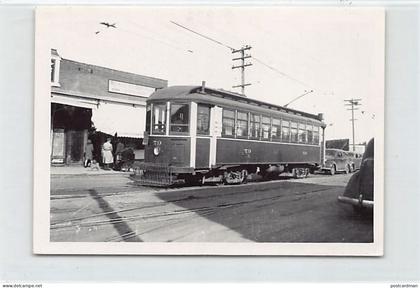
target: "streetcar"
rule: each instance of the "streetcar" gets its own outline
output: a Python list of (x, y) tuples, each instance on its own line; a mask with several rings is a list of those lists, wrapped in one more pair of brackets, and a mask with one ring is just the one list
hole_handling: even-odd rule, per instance
[(240, 94), (220, 89), (207, 88), (204, 83), (200, 86), (174, 86), (158, 90), (149, 97), (146, 104), (146, 127), (143, 142), (145, 149), (145, 161), (135, 169), (135, 178), (145, 185), (170, 185), (181, 181), (190, 184), (203, 184), (207, 182), (221, 182), (227, 184), (245, 183), (249, 175), (257, 173), (265, 177), (287, 173), (295, 177), (304, 177), (313, 172), (321, 166), (323, 160), (324, 134), (325, 125), (322, 114), (315, 115), (252, 99)]

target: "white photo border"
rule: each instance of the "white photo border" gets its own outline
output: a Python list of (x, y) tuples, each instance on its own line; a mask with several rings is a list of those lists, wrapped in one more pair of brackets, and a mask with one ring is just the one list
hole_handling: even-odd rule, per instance
[[(373, 219), (374, 239), (373, 243), (225, 243), (193, 242), (181, 243), (151, 242), (129, 243), (79, 242), (50, 242), (50, 157), (49, 152), (50, 140), (50, 96), (50, 88), (49, 69), (51, 45), (49, 39), (47, 14), (55, 9), (65, 9), (69, 7), (54, 7), (44, 6), (36, 8), (35, 39), (35, 73), (34, 130), (34, 159), (33, 246), (33, 253), (38, 254), (66, 254), (143, 255), (272, 255), (321, 256), (383, 256), (384, 246), (384, 125), (384, 113), (376, 115), (379, 125), (375, 131), (375, 165), (374, 170), (375, 196), (375, 206)], [(370, 9), (382, 24), (383, 59), (385, 59), (385, 9), (381, 8), (351, 8), (355, 9)], [(384, 97), (377, 104), (379, 110), (384, 112), (385, 82), (385, 60), (383, 64), (383, 82), (378, 84)], [(283, 7), (280, 9), (290, 9), (290, 7)], [(151, 10), (150, 6), (143, 8)], [(319, 7), (315, 9), (328, 9)], [(156, 7), (152, 9), (161, 9)]]

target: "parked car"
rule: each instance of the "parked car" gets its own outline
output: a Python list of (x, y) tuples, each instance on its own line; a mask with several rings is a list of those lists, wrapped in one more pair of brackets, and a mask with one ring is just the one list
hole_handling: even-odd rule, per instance
[(371, 139), (368, 144), (365, 152), (362, 159), (360, 170), (355, 173), (350, 179), (345, 189), (343, 196), (339, 196), (338, 199), (340, 202), (349, 204), (353, 205), (355, 212), (362, 212), (368, 209), (373, 209), (374, 201), (374, 139)]
[(359, 170), (361, 165), (363, 154), (361, 153), (349, 151), (347, 154), (352, 162), (352, 170), (354, 171)]
[(326, 160), (324, 164), (321, 169), (324, 172), (326, 172), (333, 176), (336, 172), (340, 172), (351, 173), (353, 170), (353, 164), (350, 158), (347, 154), (346, 151), (338, 149), (326, 149)]

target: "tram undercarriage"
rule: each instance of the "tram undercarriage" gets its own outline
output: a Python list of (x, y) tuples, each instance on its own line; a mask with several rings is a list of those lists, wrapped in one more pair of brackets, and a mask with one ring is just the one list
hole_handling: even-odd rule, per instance
[(142, 165), (136, 167), (132, 176), (133, 180), (140, 185), (149, 186), (158, 186), (165, 187), (179, 184), (196, 185), (203, 185), (208, 183), (229, 185), (238, 184), (242, 184), (257, 179), (265, 181), (275, 179), (281, 176), (289, 177), (297, 179), (302, 178), (306, 178), (309, 174), (313, 174), (317, 167), (317, 164), (251, 164), (229, 165), (223, 165), (210, 169), (199, 169), (186, 173), (176, 167), (160, 164), (142, 163)]

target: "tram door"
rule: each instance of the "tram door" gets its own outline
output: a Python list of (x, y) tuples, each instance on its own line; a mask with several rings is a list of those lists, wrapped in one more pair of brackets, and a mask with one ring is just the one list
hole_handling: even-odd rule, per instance
[(209, 158), (209, 167), (216, 164), (217, 139), (219, 137), (221, 137), (222, 133), (222, 121), (223, 121), (222, 117), (223, 110), (221, 107), (215, 106), (211, 108), (210, 119), (210, 137)]
[(211, 110), (211, 106), (207, 104), (197, 103), (192, 102), (192, 113), (194, 113), (191, 118), (191, 126), (193, 131), (191, 131), (191, 140), (192, 150), (191, 157), (195, 158), (192, 162), (192, 166), (196, 168), (209, 168), (210, 138), (210, 128)]

